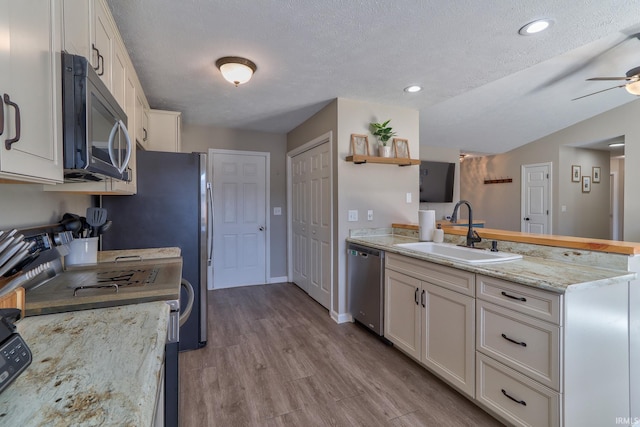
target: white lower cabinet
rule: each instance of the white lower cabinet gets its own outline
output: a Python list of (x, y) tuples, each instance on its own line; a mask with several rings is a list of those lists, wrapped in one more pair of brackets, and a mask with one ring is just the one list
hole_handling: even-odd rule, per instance
[[(450, 280), (442, 280), (446, 275), (447, 268), (423, 261), (419, 261), (389, 253), (386, 258), (385, 283), (385, 336), (397, 347), (468, 396), (473, 397), (475, 376), (474, 370), (475, 310), (474, 298), (431, 282), (446, 283)], [(462, 280), (453, 280), (453, 287), (459, 287), (459, 282), (470, 282), (473, 289), (473, 274), (460, 277), (460, 271), (451, 268), (451, 276)], [(404, 271), (398, 273), (393, 268)]]
[(524, 426), (544, 426), (555, 427), (560, 425), (560, 394), (548, 388), (543, 386), (518, 372), (505, 366), (478, 352), (476, 359), (476, 370), (477, 374), (476, 389), (476, 398), (479, 403), (491, 410), (513, 425)]
[(519, 426), (553, 426), (572, 427), (618, 425), (630, 425), (625, 420), (635, 420), (638, 415), (632, 413), (630, 369), (636, 364), (630, 359), (628, 282), (589, 287), (585, 286), (559, 293), (439, 265), (419, 259), (387, 252), (385, 260), (385, 336), (398, 348), (469, 397), (477, 404), (508, 425)]

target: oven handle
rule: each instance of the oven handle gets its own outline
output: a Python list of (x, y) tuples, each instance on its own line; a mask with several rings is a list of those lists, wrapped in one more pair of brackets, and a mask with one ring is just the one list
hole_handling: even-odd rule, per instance
[[(127, 130), (126, 126), (122, 120), (118, 120), (114, 125), (110, 133), (108, 146), (110, 159), (113, 166), (122, 174), (126, 168), (129, 162), (131, 156), (132, 146), (129, 134)], [(115, 152), (113, 147), (114, 143), (115, 135), (118, 129), (121, 129), (125, 137), (127, 143), (127, 147), (125, 159), (121, 164), (117, 164), (115, 157)]]
[(182, 278), (181, 283), (181, 287), (184, 287), (187, 292), (188, 298), (186, 307), (184, 311), (180, 316), (179, 321), (179, 325), (182, 326), (190, 316), (193, 306), (195, 295), (194, 289), (191, 283), (184, 278)]

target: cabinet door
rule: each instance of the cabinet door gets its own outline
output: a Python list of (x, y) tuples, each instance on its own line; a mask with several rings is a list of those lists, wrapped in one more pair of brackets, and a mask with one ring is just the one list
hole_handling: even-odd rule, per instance
[[(4, 131), (0, 137), (0, 174), (11, 179), (40, 182), (62, 182), (62, 172), (61, 129), (59, 125), (59, 62), (55, 49), (59, 49), (61, 42), (61, 9), (54, 6), (56, 2), (37, 0), (12, 1), (2, 0), (0, 4), (0, 43), (3, 47), (0, 51), (0, 97), (6, 94), (17, 107), (9, 105), (3, 99)], [(18, 114), (20, 125), (20, 138), (7, 149), (5, 142), (18, 136)]]
[[(127, 60), (127, 53), (121, 43), (114, 43), (113, 58), (111, 73), (112, 73), (112, 86), (111, 91), (115, 99), (116, 99), (123, 110), (126, 110), (125, 92), (128, 84), (126, 80)], [(133, 117), (128, 111), (127, 114), (131, 123), (127, 126), (132, 134), (134, 129), (133, 124)]]
[(475, 366), (475, 306), (473, 298), (423, 281), (423, 294), (421, 294), (421, 303), (423, 307), (422, 328), (424, 330), (422, 355), (421, 362), (464, 393), (472, 397), (474, 396)]
[(156, 110), (149, 110), (149, 130), (150, 134), (149, 149), (155, 151), (180, 152), (181, 115), (179, 112)]
[(94, 4), (95, 11), (94, 20), (94, 46), (97, 51), (93, 54), (95, 60), (94, 67), (97, 67), (97, 72), (109, 90), (112, 90), (112, 74), (111, 72), (113, 60), (113, 51), (115, 43), (115, 34), (110, 22), (109, 17), (110, 12), (106, 9), (107, 7), (104, 1), (96, 0)]
[(394, 271), (386, 269), (385, 274), (385, 337), (410, 356), (418, 360), (421, 358), (421, 313), (420, 296), (422, 288), (419, 280)]
[(63, 40), (63, 47), (66, 52), (91, 58), (90, 16), (91, 12), (90, 7), (92, 2), (85, 0), (63, 0), (62, 6), (63, 8), (63, 27), (64, 31)]

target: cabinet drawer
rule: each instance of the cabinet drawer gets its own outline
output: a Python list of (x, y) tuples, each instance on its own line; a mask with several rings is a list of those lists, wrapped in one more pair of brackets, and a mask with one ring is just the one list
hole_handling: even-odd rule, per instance
[(480, 353), (476, 354), (476, 399), (483, 405), (515, 426), (548, 426), (552, 427), (560, 425), (560, 395), (556, 392), (499, 363)]
[(562, 325), (562, 295), (486, 276), (477, 275), (477, 298), (485, 300), (558, 325)]
[(475, 274), (449, 267), (436, 264), (430, 262), (396, 254), (387, 253), (385, 267), (394, 270), (418, 279), (423, 280), (442, 287), (471, 296), (475, 296)]
[(510, 367), (555, 390), (560, 392), (560, 331), (559, 327), (483, 301), (477, 301), (477, 323), (476, 349), (486, 354)]

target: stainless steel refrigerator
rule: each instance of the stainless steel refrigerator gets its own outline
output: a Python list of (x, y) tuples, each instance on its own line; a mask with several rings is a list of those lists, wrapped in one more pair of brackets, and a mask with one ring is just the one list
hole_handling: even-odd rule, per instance
[[(183, 260), (183, 277), (193, 285), (195, 295), (191, 315), (179, 330), (179, 351), (198, 349), (206, 345), (207, 335), (207, 269), (209, 257), (208, 240), (210, 232), (208, 222), (210, 202), (206, 155), (201, 153), (177, 153), (146, 151), (137, 151), (137, 194), (130, 196), (102, 196), (102, 206), (108, 210), (107, 218), (113, 221), (111, 228), (102, 235), (102, 250), (109, 250), (166, 247), (180, 247)], [(185, 305), (187, 298), (186, 291), (181, 289), (181, 305)]]

